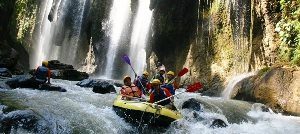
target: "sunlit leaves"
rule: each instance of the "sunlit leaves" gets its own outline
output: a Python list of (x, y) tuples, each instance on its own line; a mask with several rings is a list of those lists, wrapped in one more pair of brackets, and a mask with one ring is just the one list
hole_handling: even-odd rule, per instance
[(276, 30), (279, 34), (282, 43), (279, 49), (281, 59), (285, 61), (291, 61), (293, 64), (300, 65), (300, 14), (300, 0), (280, 0), (281, 7), (282, 13), (282, 18), (276, 26)]

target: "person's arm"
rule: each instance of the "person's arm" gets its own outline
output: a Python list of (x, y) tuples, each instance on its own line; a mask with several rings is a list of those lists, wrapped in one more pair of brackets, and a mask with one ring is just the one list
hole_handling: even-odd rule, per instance
[(48, 69), (48, 75), (47, 73), (48, 77), (47, 75), (48, 79), (48, 84), (50, 84), (51, 71)]
[(152, 92), (150, 95), (150, 100), (149, 101), (150, 103), (154, 103), (154, 96)]
[[(166, 94), (167, 97), (169, 97), (173, 95), (168, 91), (169, 90), (165, 88), (164, 90)], [(170, 98), (171, 102), (173, 102), (173, 97)]]
[(39, 67), (38, 67), (35, 69), (34, 70), (33, 76), (35, 77), (38, 71)]
[(179, 89), (179, 85), (175, 80), (174, 85), (174, 90)]

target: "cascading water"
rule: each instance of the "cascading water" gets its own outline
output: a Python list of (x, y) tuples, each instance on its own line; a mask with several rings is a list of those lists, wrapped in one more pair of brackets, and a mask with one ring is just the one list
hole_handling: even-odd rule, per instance
[(129, 0), (114, 0), (113, 3), (113, 5), (110, 12), (109, 20), (107, 23), (109, 32), (110, 40), (108, 51), (106, 57), (105, 77), (110, 78), (112, 77), (112, 74), (114, 70), (114, 64), (116, 57), (117, 52), (120, 44), (119, 42), (122, 35), (123, 27), (124, 29), (126, 23), (128, 20), (130, 9), (130, 5), (131, 1)]
[(49, 38), (50, 34), (51, 24), (49, 20), (48, 19), (48, 15), (51, 9), (51, 8), (53, 1), (54, 0), (50, 0), (43, 3), (42, 9), (44, 9), (41, 13), (41, 23), (39, 27), (38, 33), (39, 37), (37, 42), (36, 49), (34, 53), (34, 56), (31, 56), (31, 63), (30, 67), (33, 68), (34, 68), (41, 64), (42, 60), (46, 59), (47, 58), (46, 51), (49, 47), (47, 42), (49, 42)]
[[(150, 0), (139, 0), (138, 11), (135, 20), (132, 33), (131, 40), (130, 45), (131, 43), (130, 49), (130, 53), (129, 55), (132, 60), (132, 66), (134, 67), (137, 74), (142, 74), (142, 73), (146, 66), (146, 53), (145, 48), (147, 44), (147, 39), (151, 22), (152, 16), (152, 11), (148, 8), (150, 4)], [(135, 74), (131, 73), (132, 76), (135, 76), (133, 75)], [(131, 72), (133, 71), (129, 71), (127, 72)]]
[(242, 80), (248, 77), (252, 76), (256, 74), (256, 72), (251, 72), (249, 73), (241, 74), (233, 77), (228, 83), (228, 84), (222, 93), (222, 97), (226, 99), (230, 99), (232, 91), (233, 91), (235, 85)]
[[(41, 21), (39, 29), (36, 35), (38, 36), (37, 41), (35, 45), (37, 49), (35, 50), (34, 54), (31, 58), (31, 67), (33, 68), (41, 64), (41, 60), (48, 60), (53, 59), (60, 60), (65, 63), (73, 64), (76, 60), (77, 50), (80, 43), (81, 35), (82, 28), (85, 9), (89, 0), (78, 0), (74, 1), (66, 0), (62, 0), (56, 1), (51, 0), (44, 2), (45, 6), (41, 6), (45, 9), (41, 12), (42, 14)], [(52, 6), (54, 6), (52, 9), (51, 14), (50, 11)], [(48, 21), (51, 20), (52, 22)]]

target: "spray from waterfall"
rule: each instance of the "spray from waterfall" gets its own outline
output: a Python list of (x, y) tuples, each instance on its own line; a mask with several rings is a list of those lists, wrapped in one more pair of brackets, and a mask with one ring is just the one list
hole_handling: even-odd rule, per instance
[[(139, 0), (138, 10), (137, 15), (134, 22), (133, 30), (131, 38), (130, 54), (129, 55), (132, 60), (132, 64), (135, 69), (136, 73), (141, 74), (145, 68), (146, 66), (146, 53), (145, 49), (147, 44), (147, 39), (151, 22), (152, 16), (152, 11), (148, 8), (150, 4), (150, 1), (148, 0)], [(132, 77), (134, 75), (133, 72), (131, 73)]]
[(107, 78), (111, 78), (112, 76), (113, 71), (113, 67), (116, 56), (118, 49), (120, 43), (119, 43), (124, 26), (124, 25), (128, 19), (130, 10), (130, 4), (131, 0), (114, 0), (113, 3), (113, 5), (110, 12), (109, 21), (106, 23), (110, 23), (107, 25), (111, 25), (110, 33), (109, 31), (110, 37), (110, 42), (106, 58), (107, 63), (105, 69), (105, 75)]
[(251, 73), (246, 73), (235, 76), (228, 82), (228, 84), (222, 93), (222, 97), (226, 99), (230, 99), (231, 95), (231, 92), (232, 94), (234, 88), (237, 83), (246, 78), (252, 76), (256, 74), (256, 72), (249, 72)]
[(38, 32), (39, 37), (37, 41), (36, 49), (34, 53), (34, 56), (31, 57), (31, 63), (30, 67), (33, 68), (34, 68), (40, 65), (43, 59), (44, 61), (47, 57), (44, 52), (46, 48), (50, 48), (49, 47), (47, 42), (49, 42), (49, 37), (48, 39), (50, 33), (51, 25), (50, 21), (48, 19), (48, 15), (51, 9), (51, 8), (53, 1), (54, 0), (51, 0), (44, 2), (42, 7), (43, 7), (41, 19), (41, 23)]

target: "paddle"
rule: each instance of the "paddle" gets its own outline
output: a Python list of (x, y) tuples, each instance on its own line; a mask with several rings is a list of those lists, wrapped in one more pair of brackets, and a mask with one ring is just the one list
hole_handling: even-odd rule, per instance
[(188, 69), (187, 68), (183, 68), (178, 74), (178, 75), (173, 78), (172, 80), (167, 83), (168, 84), (170, 84), (174, 82), (177, 77), (181, 77), (182, 76), (188, 72)]
[[(135, 75), (136, 77), (137, 75), (137, 74), (133, 68), (130, 61), (129, 57), (127, 55), (123, 55), (122, 58), (129, 66), (130, 64), (130, 66), (133, 71)], [(139, 78), (138, 80), (142, 87), (143, 92), (146, 93), (147, 93), (144, 88), (143, 84), (141, 82)]]
[(197, 82), (191, 85), (188, 85), (187, 90), (192, 91), (196, 91), (202, 88), (204, 86), (199, 82)]
[(177, 94), (173, 95), (161, 100), (155, 102), (152, 104), (157, 104), (164, 101), (176, 96), (186, 92), (194, 92), (200, 89), (192, 88), (194, 89), (187, 89), (184, 91)]
[(127, 55), (123, 55), (122, 58), (129, 66), (130, 64), (130, 66), (133, 71), (136, 77), (137, 75), (131, 64), (129, 57)]

